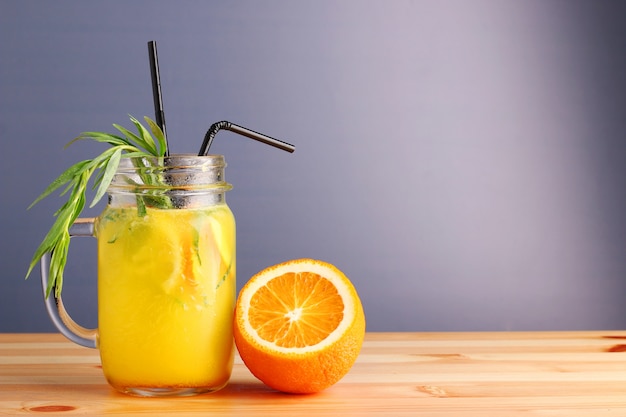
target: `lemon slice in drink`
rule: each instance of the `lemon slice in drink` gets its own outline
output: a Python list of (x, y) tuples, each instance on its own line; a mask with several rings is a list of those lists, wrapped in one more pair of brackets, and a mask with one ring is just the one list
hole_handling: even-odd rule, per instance
[(219, 207), (210, 210), (202, 220), (198, 246), (198, 251), (202, 265), (202, 269), (206, 268), (207, 273), (214, 278), (212, 284), (213, 288), (219, 288), (224, 281), (230, 276), (234, 276), (235, 260), (235, 224), (233, 215), (227, 207)]
[(181, 249), (185, 236), (184, 229), (180, 226), (185, 223), (185, 218), (171, 210), (148, 209), (144, 217), (135, 219), (132, 228), (129, 232), (133, 235), (133, 248), (127, 248), (128, 253), (132, 253), (132, 262), (142, 268), (142, 275), (147, 282), (158, 285), (158, 289), (166, 294), (172, 294), (180, 285), (180, 281), (182, 276), (183, 256)]

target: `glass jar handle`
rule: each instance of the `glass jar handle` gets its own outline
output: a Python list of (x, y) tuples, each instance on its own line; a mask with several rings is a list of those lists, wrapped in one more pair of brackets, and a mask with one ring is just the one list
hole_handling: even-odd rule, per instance
[[(97, 329), (88, 329), (77, 324), (69, 315), (66, 311), (60, 294), (57, 298), (55, 294), (57, 288), (53, 287), (48, 297), (45, 296), (47, 288), (50, 258), (50, 253), (45, 253), (41, 259), (41, 271), (42, 285), (45, 303), (47, 311), (55, 327), (66, 337), (73, 342), (82, 346), (93, 348), (97, 348)], [(78, 218), (70, 228), (69, 233), (71, 237), (94, 237), (94, 228), (95, 218)]]

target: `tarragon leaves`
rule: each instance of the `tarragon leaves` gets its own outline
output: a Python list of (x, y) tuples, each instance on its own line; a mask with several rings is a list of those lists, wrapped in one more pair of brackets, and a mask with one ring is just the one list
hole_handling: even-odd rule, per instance
[(90, 205), (90, 207), (95, 206), (105, 193), (119, 165), (122, 153), (124, 149), (120, 146), (115, 146), (113, 152), (106, 156), (103, 161), (103, 166), (101, 169), (102, 175), (96, 179), (96, 184), (98, 184), (97, 190), (93, 200)]
[[(119, 125), (113, 125), (123, 136), (100, 132), (85, 132), (67, 144), (66, 147), (77, 141), (87, 139), (112, 145), (95, 158), (81, 161), (71, 166), (54, 180), (34, 201), (29, 208), (62, 187), (61, 196), (69, 194), (67, 201), (54, 214), (56, 220), (34, 253), (26, 275), (30, 275), (34, 267), (45, 253), (51, 252), (49, 275), (46, 298), (55, 287), (56, 295), (60, 296), (63, 280), (63, 274), (66, 263), (70, 239), (69, 230), (84, 208), (89, 181), (95, 173), (92, 188), (97, 191), (89, 207), (95, 206), (104, 195), (112, 180), (122, 158), (139, 157), (163, 157), (167, 151), (167, 144), (163, 133), (157, 124), (148, 117), (143, 118), (151, 129), (146, 129), (136, 118), (129, 116), (137, 130), (137, 134)], [(144, 201), (138, 201), (139, 210), (145, 212)]]

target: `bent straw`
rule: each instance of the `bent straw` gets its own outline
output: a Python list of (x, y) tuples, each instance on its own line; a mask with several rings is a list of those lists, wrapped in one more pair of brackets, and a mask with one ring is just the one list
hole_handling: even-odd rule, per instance
[[(162, 131), (166, 143), (167, 145), (167, 138), (164, 113), (159, 70), (156, 41), (149, 41), (148, 44), (150, 65), (152, 86), (153, 95), (155, 112), (155, 121)], [(165, 152), (165, 156), (169, 156), (169, 146), (166, 146)]]
[(252, 130), (246, 128), (227, 121), (221, 121), (213, 124), (209, 129), (206, 134), (198, 155), (201, 156), (207, 155), (210, 147), (218, 131), (223, 129), (228, 130), (283, 150), (291, 153), (295, 151), (295, 146)]

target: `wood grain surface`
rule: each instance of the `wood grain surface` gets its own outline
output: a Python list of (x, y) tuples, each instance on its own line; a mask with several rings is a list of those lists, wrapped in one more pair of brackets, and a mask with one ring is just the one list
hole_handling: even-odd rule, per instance
[(180, 398), (136, 398), (117, 393), (108, 386), (102, 374), (97, 351), (77, 346), (56, 334), (0, 334), (0, 414), (83, 415), (117, 414), (121, 415), (302, 416), (525, 416), (626, 416), (626, 331), (588, 332), (500, 332), (478, 333), (368, 333), (360, 357), (348, 375), (328, 390), (312, 395), (288, 395), (271, 390), (253, 377), (237, 357), (230, 385), (216, 393)]

